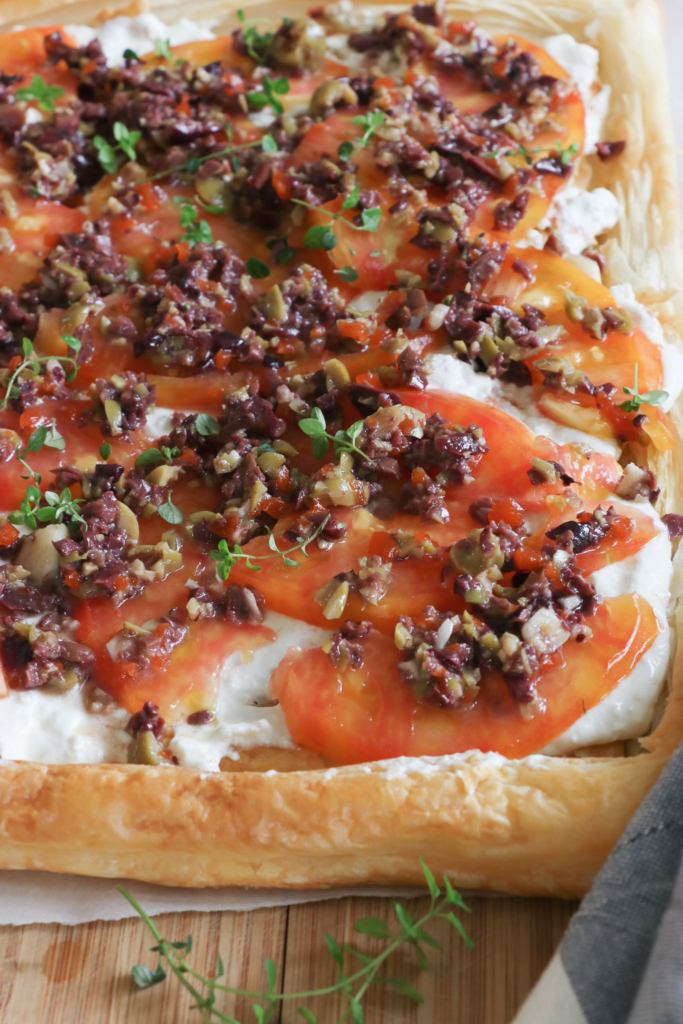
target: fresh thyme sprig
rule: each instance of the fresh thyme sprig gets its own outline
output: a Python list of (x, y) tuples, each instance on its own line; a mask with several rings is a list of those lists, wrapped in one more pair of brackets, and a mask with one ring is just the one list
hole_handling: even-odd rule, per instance
[(240, 558), (244, 560), (246, 567), (254, 571), (260, 571), (262, 567), (254, 564), (252, 559), (263, 560), (281, 558), (287, 567), (296, 567), (303, 563), (287, 557), (294, 552), (301, 551), (304, 556), (308, 558), (307, 546), (319, 536), (331, 516), (327, 515), (308, 539), (300, 541), (291, 547), (285, 550), (278, 549), (274, 534), (270, 533), (268, 539), (268, 546), (275, 554), (265, 555), (257, 555), (243, 552), (240, 545), (234, 544), (232, 552), (226, 539), (219, 540), (218, 549), (210, 551), (210, 556), (217, 564), (217, 571), (220, 578), (225, 582), (228, 578), (231, 570)]
[(494, 151), (490, 152), (485, 152), (481, 154), (483, 158), (493, 158), (497, 156), (522, 156), (529, 167), (533, 160), (533, 156), (543, 153), (559, 157), (561, 163), (566, 166), (572, 163), (572, 157), (577, 156), (579, 151), (578, 143), (572, 143), (565, 149), (562, 148), (560, 142), (556, 141), (554, 147), (535, 147), (530, 150), (520, 143), (516, 149), (508, 149), (498, 153)]
[[(29, 454), (39, 452), (43, 446), (58, 450), (64, 450), (66, 444), (53, 419), (50, 426), (40, 425), (34, 429), (25, 447), (17, 450), (16, 457), (27, 472), (28, 476), (22, 476), (22, 479), (31, 481), (27, 488), (25, 498), (21, 500), (19, 510), (11, 511), (7, 519), (14, 525), (23, 525), (33, 530), (37, 529), (38, 522), (47, 523), (55, 522), (61, 523), (67, 515), (70, 522), (84, 522), (77, 507), (83, 503), (83, 499), (73, 499), (68, 487), (59, 492), (48, 491), (43, 495), (40, 490), (41, 476), (27, 463), (26, 458)], [(42, 505), (43, 498), (47, 504)]]
[(371, 111), (366, 114), (354, 116), (350, 119), (350, 123), (363, 129), (362, 133), (355, 141), (345, 141), (338, 146), (337, 154), (342, 161), (349, 161), (355, 150), (367, 146), (378, 130), (385, 123), (386, 115), (381, 111)]
[(112, 131), (117, 144), (113, 146), (103, 137), (99, 135), (94, 136), (93, 143), (97, 151), (98, 160), (103, 169), (110, 174), (116, 174), (118, 167), (117, 151), (122, 152), (131, 161), (136, 159), (135, 146), (141, 137), (141, 131), (131, 131), (120, 121), (114, 123)]
[(198, 220), (198, 212), (195, 207), (186, 203), (181, 206), (180, 226), (186, 229), (181, 238), (181, 242), (187, 242), (192, 249), (196, 243), (213, 244), (214, 240), (210, 226), (205, 220)]
[(167, 168), (136, 183), (140, 185), (158, 180), (179, 171), (194, 175), (205, 162), (228, 155), (240, 150), (258, 147), (263, 148), (263, 142), (264, 138), (273, 136), (266, 136), (242, 144), (232, 144), (220, 150), (212, 152), (203, 156), (191, 156), (181, 165)]
[(247, 93), (247, 99), (254, 110), (261, 110), (268, 106), (270, 106), (274, 113), (279, 115), (284, 113), (284, 107), (278, 96), (285, 95), (290, 91), (289, 80), (285, 77), (280, 77), (275, 79), (271, 79), (266, 76), (261, 81), (262, 91), (254, 91)]
[(323, 413), (318, 407), (313, 407), (310, 417), (299, 421), (299, 428), (306, 434), (313, 439), (312, 450), (315, 458), (321, 460), (326, 457), (329, 441), (333, 442), (336, 456), (346, 453), (358, 456), (374, 466), (374, 462), (365, 453), (356, 446), (355, 441), (362, 429), (364, 421), (359, 420), (349, 426), (348, 430), (339, 430), (333, 435), (327, 432), (325, 419)]
[[(393, 906), (400, 929), (394, 934), (382, 918), (362, 918), (355, 923), (354, 930), (387, 944), (377, 956), (371, 957), (347, 944), (340, 946), (330, 935), (324, 934), (326, 946), (336, 965), (337, 977), (334, 984), (308, 991), (288, 993), (277, 991), (277, 971), (272, 959), (265, 962), (268, 990), (261, 992), (244, 990), (221, 984), (219, 980), (226, 972), (219, 954), (215, 976), (205, 977), (191, 967), (186, 959), (192, 949), (192, 935), (182, 942), (171, 942), (163, 938), (157, 927), (133, 897), (122, 886), (117, 887), (148, 927), (157, 943), (151, 950), (159, 955), (156, 970), (139, 964), (132, 969), (133, 980), (138, 987), (145, 988), (161, 983), (167, 978), (165, 964), (195, 1000), (193, 1008), (198, 1010), (204, 1021), (220, 1024), (240, 1024), (237, 1020), (218, 1009), (215, 1004), (217, 994), (224, 993), (254, 1000), (252, 1007), (256, 1024), (269, 1024), (274, 1021), (279, 1005), (291, 1001), (298, 1002), (316, 997), (341, 995), (348, 1003), (337, 1024), (350, 1020), (355, 1024), (364, 1024), (363, 1000), (372, 985), (387, 985), (415, 1002), (423, 1002), (422, 996), (414, 986), (403, 978), (385, 977), (379, 973), (390, 956), (406, 944), (414, 948), (421, 970), (429, 965), (423, 945), (441, 951), (441, 944), (426, 928), (435, 921), (444, 920), (456, 929), (468, 948), (473, 946), (460, 919), (451, 907), (470, 912), (459, 894), (445, 877), (443, 894), (431, 871), (420, 857), (430, 896), (430, 904), (426, 913), (416, 920), (399, 901)], [(317, 1024), (317, 1018), (306, 1006), (300, 1006), (297, 1013), (310, 1024)], [(360, 962), (360, 968), (348, 972), (345, 968), (345, 954)]]
[(158, 38), (154, 40), (154, 50), (156, 55), (163, 59), (169, 60), (169, 61), (173, 59), (173, 54), (171, 53), (169, 40)]
[[(25, 336), (22, 341), (23, 359), (15, 369), (7, 382), (5, 393), (0, 403), (0, 411), (5, 410), (9, 401), (14, 398), (20, 397), (20, 391), (16, 384), (20, 375), (26, 368), (30, 368), (37, 375), (41, 363), (46, 363), (53, 359), (72, 367), (66, 375), (67, 382), (71, 382), (75, 378), (77, 371), (77, 364), (74, 358), (66, 356), (44, 355), (36, 355), (32, 342)], [(81, 346), (80, 340), (70, 335), (66, 335), (61, 337), (69, 349), (77, 353)]]
[[(293, 198), (291, 202), (330, 217), (330, 222), (326, 224), (317, 224), (308, 229), (304, 238), (304, 245), (310, 249), (323, 249), (328, 252), (337, 245), (338, 239), (332, 230), (331, 225), (334, 221), (342, 220), (345, 226), (357, 231), (375, 233), (378, 229), (383, 214), (379, 207), (361, 210), (361, 224), (358, 225), (343, 217), (341, 212), (332, 212), (302, 200)], [(342, 210), (346, 211), (352, 209), (357, 205), (359, 197), (359, 188), (357, 185), (352, 192), (342, 201)]]
[(634, 388), (622, 387), (623, 392), (633, 397), (624, 402), (618, 406), (628, 413), (634, 412), (635, 413), (639, 412), (641, 404), (656, 406), (662, 405), (667, 400), (669, 396), (668, 392), (661, 390), (656, 390), (645, 393), (641, 395), (638, 392), (638, 364), (636, 363), (634, 367)]
[(36, 101), (39, 108), (44, 112), (51, 113), (55, 111), (55, 100), (60, 98), (64, 95), (65, 91), (63, 87), (55, 85), (48, 85), (40, 75), (34, 75), (30, 86), (22, 87), (16, 91), (15, 96), (17, 99), (27, 101)]
[[(270, 54), (270, 50), (274, 34), (271, 32), (261, 32), (254, 23), (249, 23), (242, 31), (242, 39), (246, 46), (248, 53), (256, 63), (263, 66), (266, 65)], [(239, 21), (246, 24), (245, 14), (243, 10), (239, 9), (236, 13)]]
[(137, 456), (134, 467), (138, 468), (163, 462), (169, 465), (182, 454), (180, 449), (176, 447), (170, 448), (165, 446), (160, 449), (156, 448), (152, 448), (146, 449)]

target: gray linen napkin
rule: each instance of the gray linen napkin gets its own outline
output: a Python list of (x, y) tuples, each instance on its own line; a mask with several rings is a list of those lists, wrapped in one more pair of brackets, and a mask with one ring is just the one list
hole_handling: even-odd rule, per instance
[(556, 954), (512, 1024), (683, 1024), (683, 769), (683, 747), (682, 743), (625, 831), (570, 924)]

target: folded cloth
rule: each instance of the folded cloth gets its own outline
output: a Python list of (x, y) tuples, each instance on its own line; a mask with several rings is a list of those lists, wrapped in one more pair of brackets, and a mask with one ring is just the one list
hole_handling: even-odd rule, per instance
[(683, 1024), (683, 747), (682, 743), (625, 831), (572, 920), (556, 954), (512, 1024)]

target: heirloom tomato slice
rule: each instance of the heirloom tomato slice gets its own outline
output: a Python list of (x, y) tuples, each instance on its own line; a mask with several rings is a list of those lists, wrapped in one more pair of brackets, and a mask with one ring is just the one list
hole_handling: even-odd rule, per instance
[(457, 708), (438, 708), (419, 701), (410, 687), (401, 681), (397, 668), (399, 654), (392, 639), (373, 631), (365, 641), (362, 666), (339, 672), (321, 648), (306, 650), (291, 648), (271, 679), (271, 693), (278, 699), (294, 741), (325, 755), (338, 765), (403, 756), (443, 755), (471, 750), (493, 751), (510, 758), (523, 757), (543, 749), (589, 709), (597, 705), (626, 677), (659, 634), (657, 619), (649, 604), (638, 596), (629, 594), (606, 600), (590, 620), (593, 636), (582, 644), (570, 641), (546, 659), (535, 679), (539, 701), (524, 714), (497, 672), (485, 673), (474, 698)]
[[(52, 470), (66, 466), (84, 466), (82, 460), (100, 461), (99, 448), (105, 440), (112, 445), (112, 461), (130, 469), (138, 453), (150, 444), (150, 440), (138, 431), (119, 439), (103, 436), (97, 423), (87, 416), (91, 408), (90, 402), (79, 400), (64, 400), (45, 398), (38, 405), (30, 406), (21, 415), (7, 409), (0, 414), (0, 425), (6, 432), (0, 445), (0, 460), (4, 462), (3, 473), (3, 508), (9, 511), (18, 508), (21, 500), (25, 497), (27, 484), (27, 470), (15, 457), (17, 448), (25, 448), (33, 432), (40, 426), (50, 426), (53, 422), (65, 441), (65, 447), (61, 450), (45, 446), (28, 456), (32, 470), (42, 476), (41, 489), (46, 490), (54, 489), (54, 478)], [(80, 497), (80, 483), (71, 487), (73, 497)]]

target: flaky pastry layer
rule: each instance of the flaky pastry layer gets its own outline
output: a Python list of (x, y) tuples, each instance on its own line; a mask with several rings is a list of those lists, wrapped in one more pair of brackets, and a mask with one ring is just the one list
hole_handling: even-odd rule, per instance
[[(625, 826), (683, 736), (683, 653), (676, 651), (664, 717), (639, 756), (627, 758), (553, 758), (537, 756), (518, 761), (477, 753), (322, 770), (204, 773), (191, 770), (122, 765), (68, 766), (16, 763), (0, 764), (0, 868), (45, 870), (98, 876), (134, 878), (168, 885), (317, 887), (369, 883), (421, 883), (420, 854), (437, 875), (447, 875), (457, 886), (531, 895), (580, 896), (585, 892)], [(584, 158), (589, 187), (609, 187), (623, 203), (624, 214), (603, 245), (608, 261), (605, 284), (631, 283), (639, 300), (658, 313), (669, 343), (683, 345), (683, 257), (675, 163), (659, 8), (655, 0), (461, 0), (447, 5), (453, 17), (475, 17), (485, 29), (515, 31), (536, 40), (564, 31), (600, 50), (600, 78), (613, 89), (604, 138), (628, 140), (622, 158), (602, 164), (594, 157)], [(9, 29), (14, 21), (35, 25), (96, 20), (97, 12), (138, 14), (135, 2), (119, 12), (103, 3), (35, 1), (28, 20), (24, 3), (0, 0), (0, 24)], [(652, 463), (662, 490), (660, 512), (683, 512), (683, 453), (680, 447)], [(150, 5), (162, 17), (221, 18), (229, 28), (236, 4), (183, 2)], [(674, 598), (683, 594), (682, 554), (675, 557)], [(242, 2), (251, 14), (280, 14), (273, 4)], [(308, 1), (288, 4), (288, 15), (306, 11)], [(671, 413), (681, 433), (682, 403)], [(680, 635), (683, 613), (677, 610), (675, 635)]]

